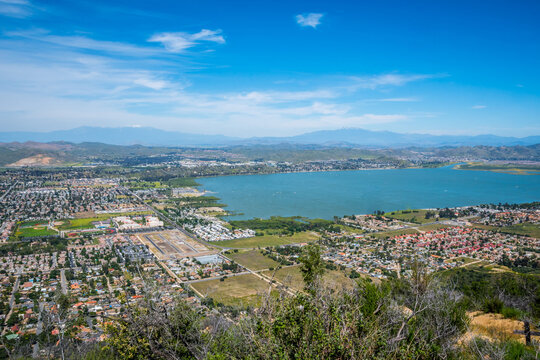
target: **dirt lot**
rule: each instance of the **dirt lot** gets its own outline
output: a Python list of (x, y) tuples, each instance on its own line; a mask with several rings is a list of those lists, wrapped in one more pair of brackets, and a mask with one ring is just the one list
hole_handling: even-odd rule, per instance
[(212, 254), (216, 253), (216, 251), (212, 250), (188, 237), (178, 230), (168, 230), (164, 231), (160, 231), (136, 234), (132, 235), (142, 243), (148, 246), (150, 250), (159, 260), (176, 259), (185, 257), (200, 256)]

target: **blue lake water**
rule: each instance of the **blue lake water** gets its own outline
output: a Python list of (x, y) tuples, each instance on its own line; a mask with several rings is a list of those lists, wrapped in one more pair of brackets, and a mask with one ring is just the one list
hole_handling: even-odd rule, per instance
[(287, 216), (299, 215), (314, 218), (330, 219), (334, 216), (371, 213), (376, 210), (392, 211), (402, 209), (451, 207), (490, 203), (520, 203), (540, 200), (540, 175), (516, 175), (486, 171), (455, 170), (450, 167), (430, 169), (405, 169), (322, 172), (215, 177), (198, 179), (202, 189), (212, 192), (224, 203), (228, 205), (227, 210), (243, 214), (232, 217), (232, 219), (267, 218), (274, 215)]

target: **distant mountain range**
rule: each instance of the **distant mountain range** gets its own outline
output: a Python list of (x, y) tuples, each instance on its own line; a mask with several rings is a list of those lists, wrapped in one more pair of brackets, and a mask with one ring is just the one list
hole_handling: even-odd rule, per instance
[(288, 143), (293, 144), (307, 144), (348, 147), (384, 148), (427, 147), (460, 146), (475, 146), (479, 145), (496, 146), (512, 146), (519, 145), (526, 146), (540, 143), (540, 136), (532, 136), (520, 138), (489, 135), (466, 136), (450, 135), (406, 134), (384, 131), (373, 131), (354, 128), (346, 129), (317, 131), (289, 137), (264, 137), (242, 138), (229, 137), (221, 135), (206, 135), (167, 131), (149, 127), (126, 127), (114, 128), (92, 127), (80, 127), (75, 129), (44, 132), (0, 132), (0, 142), (25, 142), (30, 141), (46, 143), (56, 141), (65, 141), (73, 143), (96, 142), (117, 145), (173, 146), (215, 147), (237, 145), (267, 145)]

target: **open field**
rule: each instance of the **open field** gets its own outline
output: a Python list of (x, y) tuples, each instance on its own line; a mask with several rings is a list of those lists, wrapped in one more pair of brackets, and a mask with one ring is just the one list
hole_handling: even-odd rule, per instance
[(433, 222), (435, 219), (431, 218), (426, 220), (425, 216), (428, 210), (416, 209), (418, 210), (402, 210), (385, 213), (384, 216), (395, 219), (403, 221), (417, 223), (421, 224)]
[(259, 250), (252, 249), (254, 250), (242, 250), (236, 253), (225, 254), (233, 260), (243, 266), (255, 271), (260, 270), (267, 269), (271, 267), (277, 267), (279, 264), (275, 261), (261, 254)]
[(257, 236), (250, 238), (238, 239), (212, 242), (213, 245), (232, 248), (251, 248), (286, 245), (289, 244), (310, 242), (318, 240), (319, 236), (315, 233), (311, 232), (300, 232), (290, 236), (269, 235)]
[(454, 169), (459, 170), (467, 170), (488, 171), (505, 173), (517, 175), (540, 175), (540, 166), (536, 165), (516, 164), (495, 164), (476, 162), (470, 162), (466, 164), (455, 165)]
[(47, 226), (48, 222), (39, 221), (31, 221), (33, 222), (24, 223), (20, 224), (15, 233), (16, 236), (21, 237), (36, 237), (43, 236), (58, 235), (58, 232), (48, 229)]
[(128, 187), (133, 190), (150, 189), (154, 189), (167, 188), (168, 186), (158, 181), (148, 181), (139, 180), (135, 181), (128, 181), (123, 184), (124, 186)]
[(60, 220), (64, 223), (60, 225), (58, 227), (59, 230), (70, 230), (89, 229), (94, 228), (93, 222), (107, 220), (107, 219), (119, 216), (125, 216), (148, 215), (153, 213), (149, 211), (138, 211), (140, 212), (118, 213), (98, 214), (94, 214), (94, 216), (81, 218), (69, 219)]
[(63, 224), (58, 226), (58, 230), (70, 230), (85, 229), (89, 229), (94, 228), (93, 222), (103, 220), (110, 218), (110, 216), (105, 216), (101, 217), (95, 216), (97, 217), (86, 218), (70, 219), (62, 220)]
[(499, 227), (479, 224), (475, 224), (474, 227), (487, 230), (498, 231), (504, 233), (520, 235), (528, 236), (536, 238), (540, 238), (540, 225), (536, 224), (528, 223), (522, 223), (524, 224), (510, 225), (512, 226)]
[(347, 232), (359, 234), (365, 233), (365, 231), (361, 229), (356, 228), (351, 226), (340, 224), (335, 225), (337, 226), (343, 230), (343, 231), (347, 231)]
[(449, 227), (449, 225), (439, 224), (430, 224), (426, 225), (418, 226), (417, 229), (421, 231), (432, 231), (441, 229)]
[(407, 234), (413, 234), (418, 233), (418, 231), (412, 228), (407, 228), (403, 229), (395, 230), (381, 232), (369, 234), (377, 238), (383, 238), (390, 237)]
[[(269, 278), (273, 277), (285, 285), (297, 290), (301, 290), (304, 288), (304, 284), (301, 271), (300, 270), (300, 265), (296, 266), (291, 266), (282, 268), (276, 271), (266, 271), (262, 273)], [(331, 288), (336, 289), (340, 289), (345, 288), (352, 289), (355, 283), (354, 280), (346, 276), (343, 272), (335, 270), (326, 270), (323, 276), (324, 283)]]
[(131, 236), (137, 239), (143, 244), (147, 245), (150, 251), (160, 260), (175, 259), (187, 257), (200, 256), (216, 253), (205, 246), (188, 237), (178, 230), (168, 230), (164, 231), (158, 231), (134, 234)]
[(241, 306), (257, 306), (260, 302), (260, 296), (266, 294), (270, 285), (265, 281), (251, 274), (230, 277), (221, 282), (219, 279), (192, 283), (191, 285), (202, 294), (226, 305)]
[[(464, 336), (481, 335), (492, 339), (505, 340), (510, 340), (510, 339), (525, 343), (525, 337), (522, 335), (513, 333), (514, 330), (523, 330), (523, 322), (517, 320), (505, 318), (500, 314), (488, 314), (480, 312), (472, 312), (468, 314), (471, 320), (470, 327), (470, 331)], [(540, 340), (540, 336), (531, 336), (536, 341)], [(531, 331), (539, 331), (532, 327)]]
[(488, 261), (484, 260), (479, 261), (477, 260), (468, 258), (465, 262), (463, 266), (470, 270), (471, 269), (493, 273), (508, 272), (512, 272), (512, 270), (505, 266), (492, 263)]
[(455, 262), (464, 264), (469, 264), (473, 262), (475, 262), (478, 260), (465, 256), (455, 258), (446, 260), (445, 262), (451, 263)]
[(151, 211), (143, 211), (125, 212), (121, 212), (105, 214), (96, 214), (95, 212), (91, 211), (87, 211), (83, 212), (79, 212), (74, 214), (75, 219), (94, 218), (98, 218), (98, 220), (102, 220), (110, 217), (121, 216), (125, 216), (130, 215), (128, 216), (143, 215), (151, 215), (154, 213)]

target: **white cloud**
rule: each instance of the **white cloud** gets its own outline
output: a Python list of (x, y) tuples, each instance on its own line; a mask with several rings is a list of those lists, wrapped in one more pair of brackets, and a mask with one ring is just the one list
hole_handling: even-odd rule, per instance
[(297, 23), (302, 26), (309, 26), (313, 28), (315, 28), (320, 24), (320, 20), (323, 16), (323, 14), (321, 13), (311, 13), (304, 15), (305, 14), (300, 14), (296, 16)]
[(471, 109), (484, 109), (488, 107), (485, 105), (475, 105), (471, 107), (473, 108)]
[(336, 91), (330, 90), (315, 90), (311, 91), (266, 91), (262, 92), (258, 91), (254, 91), (246, 93), (234, 94), (229, 95), (228, 98), (234, 100), (243, 100), (258, 103), (279, 103), (296, 101), (320, 99), (325, 99), (338, 97), (339, 95)]
[(32, 15), (32, 5), (29, 1), (25, 0), (0, 0), (0, 15), (17, 18), (25, 18)]
[[(196, 91), (189, 88), (179, 59), (149, 44), (145, 47), (118, 42), (104, 42), (87, 37), (68, 37), (54, 36), (44, 31), (12, 34), (0, 39), (0, 115), (5, 131), (26, 130), (48, 130), (72, 128), (90, 123), (96, 126), (126, 126), (139, 125), (197, 133), (219, 133), (236, 136), (260, 136), (287, 135), (315, 130), (405, 121), (414, 116), (409, 113), (377, 113), (350, 88), (371, 88), (372, 84), (401, 85), (429, 75), (410, 75), (406, 78), (398, 77), (388, 78), (386, 74), (363, 77), (324, 77), (319, 85), (300, 82), (289, 85), (269, 83), (267, 88), (252, 89), (240, 88), (236, 92)], [(223, 41), (218, 33), (202, 31), (191, 35), (191, 42), (211, 41), (218, 43)]]
[(411, 97), (409, 98), (391, 98), (375, 99), (369, 100), (367, 101), (382, 102), (415, 102), (420, 101), (416, 98)]
[(134, 83), (154, 90), (160, 90), (166, 87), (167, 86), (167, 82), (162, 80), (151, 79), (145, 78), (140, 78), (135, 80), (134, 79)]
[(354, 88), (363, 88), (374, 89), (379, 87), (390, 86), (403, 86), (411, 82), (423, 80), (437, 77), (441, 77), (441, 75), (427, 74), (383, 74), (381, 75), (377, 75), (362, 77), (351, 77), (355, 82)]
[(200, 32), (192, 34), (184, 32), (166, 32), (153, 35), (148, 41), (161, 43), (168, 51), (175, 53), (179, 53), (198, 44), (202, 41), (213, 42), (221, 44), (225, 43), (225, 39), (221, 34), (221, 30), (215, 30), (202, 29)]
[(157, 55), (159, 51), (146, 47), (142, 47), (126, 43), (120, 42), (97, 40), (83, 36), (64, 36), (52, 35), (47, 30), (39, 29), (38, 30), (24, 31), (15, 31), (7, 32), (6, 35), (12, 38), (20, 38), (57, 45), (65, 47), (95, 51), (133, 56), (142, 56)]

